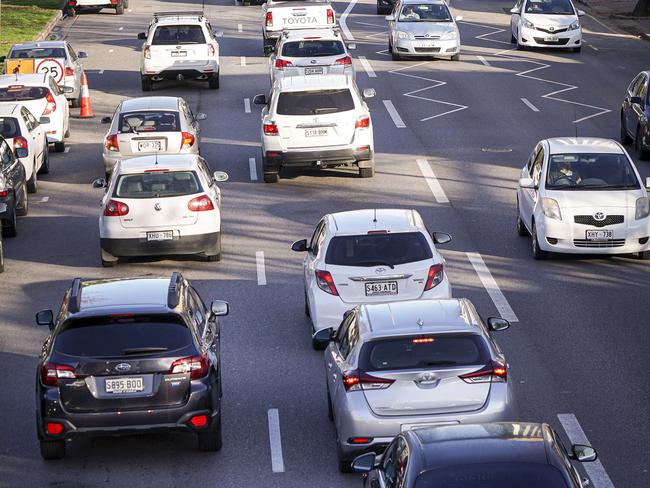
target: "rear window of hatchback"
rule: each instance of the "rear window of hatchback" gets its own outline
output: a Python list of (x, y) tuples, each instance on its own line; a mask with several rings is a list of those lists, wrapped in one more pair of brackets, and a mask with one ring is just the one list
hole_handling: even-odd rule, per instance
[(0, 87), (0, 101), (29, 101), (44, 98), (48, 95), (49, 91), (46, 87), (35, 86), (33, 87), (21, 85), (12, 85), (7, 87)]
[(302, 41), (289, 42), (285, 43), (282, 49), (282, 55), (289, 57), (320, 57), (342, 55), (346, 53), (342, 42), (337, 40), (300, 40)]
[(429, 243), (421, 232), (406, 232), (402, 233), (370, 234), (351, 236), (335, 236), (331, 241), (328, 247), (325, 260), (327, 264), (346, 266), (375, 266), (388, 264), (392, 266), (432, 259), (433, 255)]

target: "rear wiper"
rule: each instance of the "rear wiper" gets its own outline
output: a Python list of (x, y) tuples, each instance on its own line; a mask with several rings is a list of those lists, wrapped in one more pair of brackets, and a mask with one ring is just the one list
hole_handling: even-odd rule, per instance
[(385, 265), (391, 268), (392, 269), (394, 269), (394, 265), (391, 263), (387, 261), (379, 260), (369, 260), (365, 261), (360, 261), (355, 264), (363, 266), (381, 265)]
[(169, 349), (165, 347), (142, 347), (140, 348), (135, 348), (123, 349), (121, 354), (125, 355), (148, 354), (152, 354), (160, 352), (164, 352)]

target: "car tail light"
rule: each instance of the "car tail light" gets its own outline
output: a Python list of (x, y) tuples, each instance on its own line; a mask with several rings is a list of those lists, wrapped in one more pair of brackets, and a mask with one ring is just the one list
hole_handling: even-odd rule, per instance
[(506, 365), (496, 361), (491, 361), (484, 367), (477, 371), (460, 376), (460, 378), (467, 383), (476, 383), (499, 382), (507, 382), (507, 367)]
[(274, 123), (264, 123), (263, 126), (263, 131), (265, 135), (279, 135), (279, 130), (276, 124)]
[(77, 0), (69, 0), (68, 5), (72, 7), (76, 6), (77, 2)]
[(68, 67), (66, 68), (65, 69), (65, 76), (74, 76), (74, 70), (72, 68)]
[(103, 215), (109, 217), (120, 216), (124, 216), (129, 213), (129, 209), (128, 205), (122, 202), (113, 200), (112, 199), (108, 201), (105, 207)]
[(368, 128), (370, 125), (370, 118), (368, 117), (361, 117), (356, 120), (355, 125), (355, 129), (359, 129)]
[(201, 196), (194, 198), (188, 202), (188, 209), (191, 211), (196, 212), (214, 210), (214, 206), (212, 200), (206, 195), (201, 195)]
[(342, 65), (347, 66), (352, 65), (352, 59), (350, 56), (346, 56), (336, 60), (335, 63), (337, 65)]
[(343, 383), (346, 391), (371, 390), (383, 389), (387, 388), (394, 383), (394, 380), (374, 377), (360, 370), (356, 369), (357, 370), (347, 371), (342, 374)]
[(41, 368), (41, 380), (42, 384), (50, 386), (56, 386), (59, 379), (77, 379), (74, 368), (70, 366), (52, 363), (44, 363)]
[(333, 9), (328, 9), (327, 12), (327, 24), (334, 24), (334, 13)]
[(203, 414), (201, 415), (197, 415), (193, 416), (190, 420), (190, 422), (193, 426), (198, 428), (207, 426), (208, 420), (207, 415)]
[(143, 49), (143, 54), (145, 59), (151, 59), (150, 45), (145, 45)]
[(47, 103), (45, 108), (42, 114), (44, 116), (48, 115), (56, 111), (57, 105), (55, 100), (53, 96), (49, 90), (46, 96), (46, 101)]
[(169, 372), (171, 374), (179, 374), (190, 373), (191, 380), (202, 378), (208, 374), (208, 364), (207, 355), (198, 356), (188, 357), (176, 360), (172, 363)]
[(334, 296), (338, 296), (338, 292), (334, 283), (334, 281), (329, 271), (316, 270), (315, 272), (316, 280), (318, 287), (322, 290)]
[(27, 139), (21, 136), (18, 136), (14, 138), (13, 143), (14, 151), (17, 149), (28, 149), (28, 144)]
[(59, 423), (51, 422), (47, 422), (46, 425), (46, 433), (49, 435), (56, 436), (60, 434), (64, 429), (63, 425)]
[(277, 58), (275, 61), (275, 68), (282, 69), (285, 67), (293, 66), (292, 65), (292, 63), (290, 61), (282, 59)]
[(267, 12), (266, 14), (265, 21), (265, 25), (268, 27), (273, 25), (273, 13), (271, 12)]
[(181, 132), (182, 140), (182, 144), (181, 148), (187, 148), (191, 147), (194, 143), (195, 141), (195, 137), (193, 134), (185, 132)]
[(109, 151), (115, 151), (115, 152), (119, 151), (119, 147), (117, 134), (111, 134), (113, 135), (108, 135), (105, 139), (105, 148)]
[(6, 197), (8, 195), (8, 191), (4, 190), (3, 190), (1, 191), (0, 192), (0, 197)]
[(374, 438), (370, 437), (353, 437), (348, 439), (348, 443), (355, 444), (368, 444), (372, 442)]
[(208, 54), (209, 56), (213, 56), (216, 54), (216, 50), (215, 45), (211, 44), (208, 44)]
[(441, 283), (444, 278), (444, 267), (442, 263), (438, 263), (440, 264), (432, 265), (429, 269), (427, 279), (424, 290), (426, 291), (431, 289)]

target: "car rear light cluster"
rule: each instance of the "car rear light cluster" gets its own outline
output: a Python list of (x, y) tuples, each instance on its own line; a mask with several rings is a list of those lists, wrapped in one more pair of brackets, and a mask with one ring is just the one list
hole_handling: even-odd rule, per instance
[(215, 45), (211, 44), (208, 44), (208, 55), (210, 56), (214, 56), (216, 53), (216, 49)]
[(169, 372), (171, 374), (181, 374), (190, 373), (191, 380), (198, 379), (204, 377), (208, 374), (208, 368), (209, 370), (207, 355), (188, 357), (176, 360), (171, 364)]
[(105, 139), (105, 147), (108, 151), (112, 151), (116, 152), (119, 151), (119, 147), (117, 134), (111, 134), (113, 135), (108, 135)]
[(51, 422), (47, 422), (45, 428), (46, 433), (49, 435), (56, 436), (62, 433), (64, 429), (63, 425), (59, 423)]
[(380, 378), (372, 376), (363, 371), (356, 369), (357, 370), (347, 371), (342, 374), (343, 383), (346, 391), (371, 390), (375, 390), (388, 388), (395, 381), (391, 379)]
[(293, 66), (293, 65), (290, 61), (278, 58), (276, 58), (274, 66), (278, 69), (284, 69), (282, 68)]
[(0, 192), (0, 197), (6, 197), (8, 195), (8, 191), (4, 190), (3, 190), (1, 191)]
[(263, 126), (263, 131), (265, 135), (279, 135), (279, 130), (276, 124), (274, 123), (264, 123)]
[(444, 277), (444, 267), (442, 263), (431, 265), (428, 272), (427, 279), (424, 290), (426, 291), (432, 289), (443, 281)]
[(334, 24), (334, 13), (333, 9), (328, 9), (327, 12), (327, 24)]
[(46, 96), (46, 106), (42, 114), (44, 116), (48, 115), (56, 111), (57, 107), (56, 101), (55, 100), (51, 92), (48, 89), (48, 92)]
[(127, 215), (129, 213), (129, 209), (128, 205), (122, 202), (110, 199), (105, 207), (103, 215), (109, 217), (119, 216), (119, 217)]
[(182, 143), (181, 148), (187, 148), (191, 147), (194, 144), (195, 140), (195, 136), (192, 134), (187, 132), (183, 132), (181, 133), (182, 139)]
[(329, 294), (334, 296), (338, 296), (338, 292), (333, 279), (330, 272), (321, 270), (316, 270), (315, 273), (316, 281), (319, 288)]
[(13, 144), (14, 151), (18, 149), (28, 149), (28, 143), (27, 139), (21, 136), (16, 136), (18, 137), (14, 137)]
[(496, 361), (490, 361), (486, 366), (477, 371), (460, 376), (460, 378), (467, 383), (477, 383), (500, 382), (507, 382), (507, 367), (506, 365)]
[(352, 64), (352, 59), (350, 56), (346, 56), (336, 60), (335, 63), (336, 65), (351, 66)]
[(211, 199), (206, 195), (202, 195), (192, 199), (188, 203), (188, 208), (190, 211), (197, 212), (214, 210), (214, 205)]
[(145, 59), (151, 59), (150, 45), (145, 45), (143, 49), (143, 54)]
[(271, 12), (267, 12), (266, 14), (265, 21), (265, 25), (268, 27), (273, 25), (273, 13)]
[(370, 118), (368, 117), (361, 117), (356, 120), (355, 125), (355, 129), (360, 129), (369, 128), (370, 124)]
[(65, 76), (74, 76), (74, 70), (72, 68), (68, 67), (66, 68), (65, 69)]
[(74, 368), (70, 366), (52, 363), (46, 363), (41, 366), (41, 381), (43, 385), (51, 386), (55, 386), (58, 384), (58, 380), (63, 379), (77, 379)]

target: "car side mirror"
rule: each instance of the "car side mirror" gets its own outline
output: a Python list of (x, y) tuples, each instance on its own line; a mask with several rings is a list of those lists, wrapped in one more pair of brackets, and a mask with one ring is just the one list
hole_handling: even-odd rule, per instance
[(36, 313), (35, 319), (37, 324), (41, 326), (48, 326), (52, 330), (54, 326), (54, 316), (52, 310), (43, 310)]
[(372, 98), (376, 96), (376, 92), (374, 88), (367, 88), (363, 90), (363, 98), (366, 99)]
[(347, 46), (348, 49), (351, 50), (355, 50), (357, 48), (356, 43), (348, 43)]
[(505, 319), (498, 317), (489, 317), (487, 320), (488, 327), (490, 331), (495, 331), (493, 332), (502, 331), (508, 329), (511, 325), (509, 321)]
[(81, 51), (78, 53), (78, 57), (81, 58), (87, 58), (88, 56), (89, 55), (85, 52)]
[(435, 244), (445, 244), (451, 242), (452, 238), (452, 236), (451, 235), (447, 233), (435, 231), (431, 233), (432, 238)]
[(456, 17), (455, 16), (455, 21), (462, 21), (464, 18), (464, 16), (460, 15)]
[(307, 241), (306, 239), (302, 239), (297, 241), (292, 244), (291, 249), (296, 252), (303, 252), (308, 251)]
[(225, 316), (229, 314), (229, 306), (228, 302), (220, 300), (212, 301), (210, 306), (211, 312), (213, 316)]
[(62, 86), (64, 87), (60, 87), (63, 93), (72, 93), (74, 92), (74, 88), (69, 86)]
[(142, 33), (138, 33), (137, 38), (140, 40), (146, 40), (147, 38), (147, 34), (144, 32), (140, 32)]
[(207, 114), (200, 112), (195, 117), (196, 120), (203, 120), (207, 119)]
[(94, 180), (93, 179), (92, 186), (93, 188), (98, 189), (106, 188), (107, 186), (107, 182), (105, 178), (99, 178)]
[(334, 332), (332, 328), (324, 328), (326, 329), (321, 329), (314, 333), (312, 337), (313, 342), (318, 348), (323, 349), (332, 341), (334, 336)]
[(219, 30), (216, 30), (212, 33), (214, 33), (215, 38), (220, 38), (224, 37), (224, 32)]
[(532, 178), (524, 177), (525, 178), (520, 178), (518, 182), (520, 188), (527, 189), (536, 189), (536, 187), (534, 182)]
[(587, 13), (582, 10), (578, 10), (577, 13), (578, 17), (581, 17), (587, 15), (585, 14)]
[(392, 15), (387, 15), (389, 16), (385, 16), (385, 20), (389, 22), (395, 21), (395, 17)]
[(110, 124), (112, 120), (111, 117), (107, 116), (101, 119), (101, 123), (104, 124)]
[(597, 453), (595, 449), (590, 446), (578, 444), (572, 446), (572, 458), (580, 462), (594, 462), (597, 458)]
[(371, 452), (359, 456), (354, 459), (352, 463), (352, 468), (354, 472), (363, 473), (367, 473), (371, 471), (375, 468), (376, 464), (376, 454)]
[(264, 48), (264, 54), (268, 56), (269, 55), (276, 51), (274, 50), (276, 49), (274, 45), (265, 45)]
[(513, 14), (519, 14), (519, 9), (518, 7), (514, 7), (510, 9), (510, 13)]
[(266, 96), (267, 95), (261, 94), (257, 94), (253, 99), (253, 103), (257, 105), (267, 105), (268, 103)]
[(229, 179), (229, 175), (225, 172), (220, 171), (216, 171), (213, 173), (213, 177), (216, 182), (224, 182), (228, 180)]
[(45, 116), (39, 118), (39, 124), (43, 125), (51, 123), (50, 122), (50, 118)]
[(28, 149), (26, 148), (16, 148), (15, 151), (15, 156), (18, 158), (26, 158), (28, 155)]

